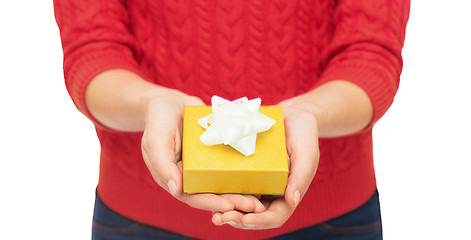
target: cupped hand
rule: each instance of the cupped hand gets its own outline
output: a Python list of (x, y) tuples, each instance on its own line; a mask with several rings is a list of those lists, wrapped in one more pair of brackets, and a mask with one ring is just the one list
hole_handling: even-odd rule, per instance
[(236, 228), (245, 229), (268, 229), (281, 227), (290, 217), (296, 208), (309, 187), (317, 169), (319, 159), (318, 136), (318, 131), (316, 118), (309, 106), (305, 105), (301, 98), (295, 98), (279, 103), (283, 108), (287, 149), (290, 165), (290, 172), (287, 186), (284, 197), (263, 196), (260, 200), (266, 209), (266, 211), (260, 212), (243, 212), (235, 210), (227, 211), (220, 211), (213, 214), (212, 222), (216, 225), (220, 225), (227, 223)]
[(190, 96), (175, 90), (169, 90), (164, 92), (160, 91), (156, 92), (149, 92), (147, 99), (147, 107), (144, 133), (142, 139), (141, 147), (144, 160), (154, 179), (158, 184), (176, 198), (192, 207), (215, 212), (226, 212), (234, 210), (246, 212), (263, 212), (265, 209), (258, 199), (253, 196), (247, 196), (235, 194), (216, 195), (208, 193), (202, 194), (189, 194), (183, 193), (183, 185), (181, 167), (181, 158), (183, 110), (185, 105), (204, 105), (203, 101), (196, 97)]

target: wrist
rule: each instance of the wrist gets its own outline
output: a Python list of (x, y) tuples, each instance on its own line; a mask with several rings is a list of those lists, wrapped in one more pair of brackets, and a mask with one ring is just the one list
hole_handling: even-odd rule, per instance
[(151, 112), (160, 107), (157, 107), (164, 101), (168, 103), (170, 102), (175, 103), (179, 106), (183, 106), (183, 99), (186, 95), (180, 91), (159, 86), (155, 85), (154, 87), (147, 90), (142, 93), (139, 98), (139, 108), (140, 113), (142, 117), (143, 115), (144, 123), (147, 122), (147, 118), (153, 113)]
[(286, 105), (291, 108), (295, 107), (309, 112), (314, 115), (317, 121), (319, 137), (339, 137), (355, 133), (367, 127), (371, 122), (373, 114), (373, 108), (372, 103), (368, 95), (357, 85), (348, 81), (342, 80), (337, 80), (325, 83), (306, 93), (285, 101)]
[(283, 101), (279, 105), (283, 107), (283, 111), (287, 113), (288, 116), (290, 111), (301, 111), (309, 114), (313, 116), (316, 121), (316, 126), (319, 133), (322, 127), (322, 123), (326, 117), (326, 112), (321, 105), (317, 104), (309, 99), (309, 96), (306, 94), (305, 94)]
[(111, 129), (122, 131), (142, 131), (144, 128), (148, 110), (151, 102), (157, 99), (164, 99), (165, 94), (174, 93), (178, 91), (156, 85), (147, 81), (140, 76), (130, 71), (122, 69), (111, 69), (97, 75), (89, 84), (85, 93), (86, 104), (90, 113), (98, 122)]

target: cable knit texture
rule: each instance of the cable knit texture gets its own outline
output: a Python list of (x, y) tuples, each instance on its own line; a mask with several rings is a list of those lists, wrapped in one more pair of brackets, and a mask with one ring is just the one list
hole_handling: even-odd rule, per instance
[[(112, 209), (139, 222), (198, 238), (223, 238), (227, 239), (264, 238), (306, 227), (341, 215), (361, 205), (372, 195), (376, 188), (372, 152), (371, 128), (390, 106), (398, 87), (402, 63), (401, 54), (410, 1), (404, 0), (132, 0), (54, 0), (54, 6), (57, 23), (60, 29), (64, 53), (64, 72), (67, 88), (77, 108), (95, 123), (102, 147), (98, 191), (104, 202)], [(210, 221), (211, 213), (194, 209), (174, 199), (154, 182), (142, 159), (140, 148), (141, 133), (127, 133), (113, 131), (95, 121), (88, 111), (84, 99), (84, 92), (90, 80), (100, 72), (115, 68), (123, 68), (136, 72), (148, 81), (200, 97), (207, 103), (214, 94), (230, 99), (246, 96), (250, 98), (261, 97), (265, 105), (275, 104), (285, 99), (301, 94), (329, 81), (340, 79), (351, 81), (363, 88), (371, 99), (374, 107), (374, 119), (369, 127), (357, 134), (344, 137), (320, 140), (321, 157), (318, 171), (306, 195), (288, 222), (278, 229), (258, 231), (237, 230), (227, 226), (215, 227)]]

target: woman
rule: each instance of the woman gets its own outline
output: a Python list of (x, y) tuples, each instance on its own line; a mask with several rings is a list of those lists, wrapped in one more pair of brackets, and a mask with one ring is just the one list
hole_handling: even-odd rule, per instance
[[(93, 239), (150, 239), (157, 237), (179, 239), (184, 237), (237, 239), (246, 238), (296, 237), (330, 239), (340, 235), (358, 239), (381, 239), (382, 233), (372, 154), (372, 128), (390, 106), (397, 91), (402, 64), (401, 54), (410, 1), (402, 0), (280, 0), (274, 1), (252, 0), (241, 1), (97, 0), (93, 1), (55, 0), (54, 5), (64, 51), (64, 71), (67, 88), (78, 109), (94, 122), (102, 148), (93, 233)], [(189, 194), (182, 193), (182, 175), (179, 169), (183, 105), (208, 105), (212, 94), (231, 100), (243, 96), (250, 98), (261, 97), (265, 105), (282, 105), (284, 114), (290, 173), (284, 197), (280, 198), (239, 195)]]

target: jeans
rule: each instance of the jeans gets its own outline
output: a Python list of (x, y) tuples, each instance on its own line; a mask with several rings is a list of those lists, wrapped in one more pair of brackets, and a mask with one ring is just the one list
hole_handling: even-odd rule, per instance
[[(376, 193), (364, 204), (358, 208), (335, 219), (296, 231), (272, 238), (277, 240), (292, 239), (308, 239), (331, 240), (382, 240), (382, 230), (380, 209), (378, 192), (374, 192)], [(92, 240), (137, 240), (160, 239), (167, 239), (184, 240), (193, 239), (182, 235), (157, 228), (141, 224), (118, 214), (111, 210), (102, 203), (98, 195), (97, 195), (95, 203), (92, 232)]]

